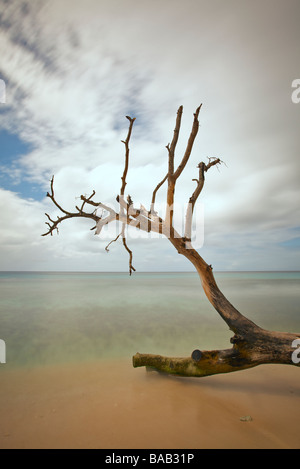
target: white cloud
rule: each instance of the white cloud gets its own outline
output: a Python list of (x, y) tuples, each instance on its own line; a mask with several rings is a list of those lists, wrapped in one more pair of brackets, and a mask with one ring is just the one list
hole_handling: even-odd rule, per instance
[[(291, 100), (291, 84), (298, 72), (295, 59), (300, 37), (296, 20), (299, 4), (291, 0), (289, 10), (280, 1), (250, 2), (239, 5), (234, 2), (189, 0), (184, 3), (175, 0), (144, 2), (133, 0), (40, 1), (4, 2), (0, 20), (1, 70), (7, 83), (6, 112), (0, 114), (0, 125), (34, 145), (34, 149), (17, 163), (4, 169), (7, 175), (39, 183), (47, 191), (50, 177), (55, 173), (55, 188), (62, 203), (71, 209), (80, 194), (96, 190), (96, 200), (113, 202), (120, 186), (124, 156), (123, 140), (127, 132), (126, 114), (137, 117), (131, 142), (131, 155), (127, 189), (136, 204), (148, 205), (154, 188), (164, 175), (167, 167), (165, 145), (171, 140), (177, 108), (184, 104), (184, 114), (176, 161), (180, 161), (191, 126), (193, 112), (202, 101), (199, 136), (192, 159), (178, 186), (175, 199), (185, 204), (194, 187), (192, 180), (197, 176), (197, 163), (209, 156), (217, 156), (226, 162), (218, 174), (215, 168), (209, 172), (202, 196), (206, 210), (206, 251), (215, 259), (210, 247), (223, 246), (224, 236), (236, 240), (220, 254), (220, 268), (246, 268), (255, 264), (244, 246), (256, 253), (263, 248), (271, 253), (257, 258), (257, 268), (281, 268), (281, 260), (295, 268), (296, 262), (279, 244), (297, 224), (299, 217), (299, 108)], [(10, 246), (4, 256), (4, 268), (8, 268), (10, 258), (20, 267), (67, 268), (97, 269), (98, 263), (90, 253), (101, 251), (106, 243), (96, 241), (85, 225), (73, 223), (61, 230), (61, 237), (40, 240), (40, 217), (46, 209), (50, 212), (49, 201), (26, 201), (6, 191), (2, 209), (8, 218), (1, 238), (4, 253), (6, 244)], [(141, 254), (148, 244), (136, 244), (142, 268), (156, 270), (152, 254)], [(118, 247), (101, 264), (103, 270), (119, 268)], [(174, 253), (165, 242), (157, 248), (162, 259)], [(32, 247), (38, 255), (33, 263), (30, 249), (21, 252), (22, 243)], [(18, 211), (18, 223), (8, 217), (12, 209)], [(157, 199), (162, 200), (166, 188), (162, 188)], [(238, 250), (238, 259), (234, 265), (231, 260)], [(166, 260), (161, 269), (172, 268)], [(36, 231), (30, 231), (31, 218)], [(187, 265), (178, 259), (179, 267)], [(270, 238), (275, 244), (270, 248)]]

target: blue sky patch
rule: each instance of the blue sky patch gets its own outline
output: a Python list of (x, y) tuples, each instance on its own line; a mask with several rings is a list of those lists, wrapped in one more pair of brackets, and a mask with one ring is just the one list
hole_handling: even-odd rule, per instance
[(281, 246), (291, 249), (299, 249), (300, 247), (300, 237), (296, 237), (291, 239), (280, 243)]
[(10, 165), (20, 156), (28, 154), (32, 149), (31, 145), (27, 143), (22, 140), (16, 135), (10, 133), (5, 130), (0, 130), (0, 162), (1, 166), (6, 165)]
[(41, 200), (45, 195), (38, 184), (34, 184), (28, 181), (24, 173), (21, 163), (21, 158), (32, 151), (33, 147), (29, 144), (21, 139), (16, 135), (12, 134), (5, 130), (0, 130), (0, 187), (7, 190), (18, 193), (22, 198), (32, 198), (36, 200)]

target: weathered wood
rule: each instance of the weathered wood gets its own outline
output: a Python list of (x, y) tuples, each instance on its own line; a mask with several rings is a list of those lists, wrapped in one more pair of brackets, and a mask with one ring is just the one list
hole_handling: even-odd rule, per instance
[(196, 377), (203, 377), (218, 374), (229, 373), (255, 367), (264, 364), (284, 364), (296, 366), (300, 366), (292, 361), (292, 355), (294, 351), (291, 343), (300, 335), (295, 334), (266, 331), (261, 329), (261, 333), (258, 333), (255, 337), (251, 336), (234, 341), (234, 346), (230, 349), (206, 351), (194, 351), (191, 357), (182, 358), (166, 357), (158, 355), (137, 353), (133, 358), (133, 367), (149, 367), (161, 372), (183, 376)]
[[(179, 254), (184, 256), (192, 263), (199, 275), (203, 289), (209, 301), (234, 334), (230, 341), (232, 345), (232, 349), (207, 351), (194, 350), (189, 358), (172, 358), (149, 354), (136, 354), (133, 358), (133, 367), (147, 366), (163, 372), (185, 376), (195, 376), (199, 377), (242, 370), (263, 364), (272, 363), (300, 366), (293, 358), (296, 339), (300, 338), (300, 334), (277, 332), (264, 330), (239, 312), (228, 300), (220, 290), (214, 277), (212, 266), (207, 264), (197, 251), (192, 247), (191, 239), (192, 220), (195, 204), (204, 186), (205, 180), (205, 173), (212, 167), (222, 163), (219, 158), (209, 158), (208, 165), (203, 162), (199, 163), (199, 179), (195, 179), (197, 186), (190, 198), (186, 216), (184, 236), (176, 232), (173, 225), (174, 207), (173, 207), (176, 183), (189, 160), (199, 128), (199, 114), (201, 106), (195, 112), (191, 131), (184, 155), (176, 170), (174, 164), (175, 152), (180, 131), (183, 109), (181, 105), (178, 110), (172, 142), (166, 146), (169, 155), (168, 168), (168, 173), (154, 189), (149, 212), (142, 205), (139, 210), (133, 206), (133, 201), (129, 195), (125, 201), (126, 180), (129, 167), (129, 144), (135, 119), (128, 116), (129, 126), (127, 137), (123, 142), (125, 146), (125, 162), (120, 193), (117, 198), (120, 207), (119, 214), (106, 205), (92, 201), (95, 191), (88, 197), (81, 195), (82, 204), (80, 208), (76, 206), (76, 212), (70, 212), (66, 210), (57, 202), (54, 192), (54, 176), (51, 181), (51, 192), (46, 194), (63, 215), (54, 220), (46, 213), (48, 230), (43, 236), (49, 235), (58, 230), (58, 225), (67, 219), (80, 217), (93, 220), (96, 225), (92, 228), (96, 234), (100, 234), (103, 227), (111, 222), (117, 221), (122, 224), (122, 229), (119, 235), (107, 245), (106, 249), (121, 236), (125, 250), (129, 255), (129, 275), (136, 270), (131, 263), (133, 255), (126, 242), (125, 231), (126, 224), (146, 232), (150, 231), (163, 234), (168, 238)], [(167, 180), (167, 206), (165, 220), (158, 216), (154, 209), (156, 193)], [(104, 218), (97, 215), (97, 209), (105, 210), (110, 214)], [(92, 206), (92, 212), (86, 212), (86, 206)]]
[(235, 334), (230, 341), (233, 345), (232, 349), (207, 351), (195, 350), (189, 358), (172, 358), (149, 354), (136, 354), (133, 358), (133, 367), (139, 367), (144, 366), (168, 373), (184, 376), (202, 377), (217, 374), (238, 371), (254, 367), (263, 364), (284, 364), (296, 366), (300, 365), (293, 362), (292, 357), (294, 351), (293, 342), (300, 334), (270, 331), (261, 328), (240, 313), (227, 299), (219, 289), (213, 275), (212, 269), (194, 249), (187, 249), (185, 240), (174, 238), (170, 240), (179, 253), (183, 255), (193, 263), (200, 277), (204, 291), (208, 299), (229, 327)]

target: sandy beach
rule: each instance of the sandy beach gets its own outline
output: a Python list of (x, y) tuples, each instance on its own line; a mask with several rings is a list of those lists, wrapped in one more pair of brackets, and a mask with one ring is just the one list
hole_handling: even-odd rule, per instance
[[(267, 365), (236, 373), (202, 378), (182, 378), (162, 375), (155, 372), (147, 372), (144, 368), (133, 369), (130, 360), (122, 359), (15, 370), (7, 370), (2, 366), (0, 376), (0, 448), (75, 448), (130, 449), (169, 449), (266, 448), (279, 449), (300, 447), (299, 429), (300, 423), (300, 390), (299, 369), (293, 367)], [(240, 420), (251, 415), (252, 421)]]

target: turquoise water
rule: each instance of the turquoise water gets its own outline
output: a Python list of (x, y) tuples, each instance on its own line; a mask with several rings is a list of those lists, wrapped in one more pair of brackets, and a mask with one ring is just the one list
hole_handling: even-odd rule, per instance
[[(130, 357), (137, 352), (187, 356), (196, 348), (209, 349), (230, 347), (229, 340), (232, 334), (205, 297), (197, 273), (138, 273), (131, 277), (124, 273), (72, 273), (0, 272), (0, 338), (6, 342), (7, 364), (0, 366), (8, 369), (23, 366), (31, 366), (120, 357)], [(294, 272), (231, 272), (215, 274), (219, 287), (231, 302), (247, 317), (265, 328), (300, 333), (300, 272)]]

